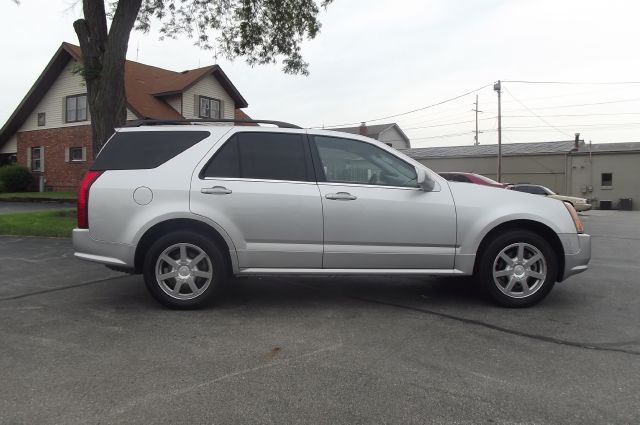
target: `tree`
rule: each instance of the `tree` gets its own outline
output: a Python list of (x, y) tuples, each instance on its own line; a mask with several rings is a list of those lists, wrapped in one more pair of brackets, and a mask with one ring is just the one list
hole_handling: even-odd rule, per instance
[[(79, 41), (83, 59), (81, 71), (86, 83), (92, 122), (93, 151), (95, 156), (117, 126), (122, 126), (126, 121), (126, 103), (124, 87), (124, 68), (130, 32), (134, 29), (148, 32), (153, 22), (159, 24), (161, 36), (175, 38), (181, 35), (186, 35), (195, 39), (195, 44), (206, 49), (216, 48), (229, 60), (244, 56), (249, 65), (275, 63), (281, 58), (284, 73), (308, 75), (308, 63), (302, 58), (300, 45), (306, 39), (313, 39), (319, 32), (321, 26), (317, 16), (321, 7), (325, 7), (334, 0), (110, 0), (83, 0), (84, 18), (76, 20), (73, 25)], [(212, 39), (211, 32), (216, 34)]]

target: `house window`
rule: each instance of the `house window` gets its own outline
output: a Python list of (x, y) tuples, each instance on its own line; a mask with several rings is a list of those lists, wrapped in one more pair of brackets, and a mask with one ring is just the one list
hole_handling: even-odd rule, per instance
[(87, 119), (87, 98), (86, 94), (81, 95), (70, 96), (66, 97), (66, 101), (65, 122), (69, 123), (73, 122), (86, 121)]
[(217, 99), (210, 98), (203, 96), (199, 96), (199, 118), (208, 118), (217, 119), (221, 118), (220, 109), (221, 102)]
[(602, 173), (601, 176), (601, 186), (606, 187), (611, 187), (612, 185), (612, 173)]
[(72, 163), (73, 162), (85, 161), (84, 149), (81, 147), (72, 147), (70, 148), (69, 149), (69, 159)]
[(37, 125), (40, 126), (45, 126), (46, 122), (46, 114), (43, 112), (37, 114)]
[(39, 172), (43, 171), (42, 163), (43, 161), (43, 148), (41, 147), (32, 147), (31, 150), (31, 170), (34, 171)]

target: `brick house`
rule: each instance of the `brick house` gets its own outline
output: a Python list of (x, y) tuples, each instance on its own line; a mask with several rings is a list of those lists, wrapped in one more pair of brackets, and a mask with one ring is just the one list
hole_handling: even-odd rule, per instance
[[(75, 72), (81, 59), (80, 47), (63, 42), (42, 73), (0, 131), (0, 165), (16, 162), (29, 168), (37, 181), (44, 175), (47, 190), (72, 191), (76, 189), (83, 175), (89, 167), (93, 158), (90, 123), (90, 112), (87, 104), (86, 87), (81, 76)], [(224, 118), (249, 119), (241, 109), (249, 105), (219, 66), (215, 65), (181, 72), (176, 72), (128, 60), (125, 66), (125, 87), (127, 103), (127, 120), (147, 119), (165, 119)]]

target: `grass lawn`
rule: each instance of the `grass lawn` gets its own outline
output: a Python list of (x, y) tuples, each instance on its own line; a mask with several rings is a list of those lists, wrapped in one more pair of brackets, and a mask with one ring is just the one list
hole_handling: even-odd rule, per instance
[(77, 192), (19, 192), (17, 193), (0, 193), (0, 200), (19, 200), (23, 199), (46, 200), (68, 200), (72, 201), (77, 199)]
[(76, 210), (56, 210), (54, 211), (36, 212), (5, 214), (0, 214), (0, 235), (31, 236), (56, 237), (71, 237), (71, 231), (76, 225)]

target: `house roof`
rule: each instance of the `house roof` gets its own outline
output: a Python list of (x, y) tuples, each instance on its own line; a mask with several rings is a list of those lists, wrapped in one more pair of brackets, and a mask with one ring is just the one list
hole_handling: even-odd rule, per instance
[[(213, 75), (234, 100), (236, 108), (243, 108), (249, 105), (219, 66), (215, 65), (182, 72), (176, 72), (148, 65), (133, 61), (127, 60), (125, 64), (125, 89), (128, 108), (140, 118), (167, 119), (182, 119), (181, 115), (163, 100), (164, 96), (181, 93), (208, 75)], [(60, 73), (71, 59), (81, 61), (81, 52), (79, 46), (63, 42), (32, 87), (0, 131), (0, 147), (4, 144), (20, 127), (58, 77)]]
[[(591, 151), (593, 153), (610, 153), (619, 152), (640, 151), (640, 142), (616, 143), (602, 143), (589, 145), (581, 141), (578, 149), (575, 149), (575, 141), (562, 141), (527, 143), (511, 143), (502, 145), (502, 155), (506, 156), (521, 155), (546, 154), (587, 154)], [(474, 157), (497, 156), (498, 150), (498, 144), (482, 145), (435, 147), (409, 149), (403, 150), (403, 153), (415, 159), (443, 158), (458, 157)]]
[[(367, 130), (367, 136), (376, 139), (378, 139), (381, 133), (393, 127), (394, 127), (405, 141), (409, 144), (409, 140), (405, 133), (400, 128), (397, 123), (385, 123), (387, 124), (368, 125), (366, 126)], [(360, 126), (355, 127), (335, 128), (326, 129), (333, 131), (339, 131), (354, 134), (360, 134)]]
[[(443, 157), (467, 157), (496, 156), (498, 152), (498, 144), (488, 145), (452, 146), (440, 147), (416, 148), (403, 150), (403, 153), (415, 159), (423, 159)], [(572, 141), (562, 141), (531, 143), (511, 143), (502, 145), (502, 155), (508, 156), (513, 155), (540, 154), (560, 154), (567, 153), (573, 150), (576, 142)]]

